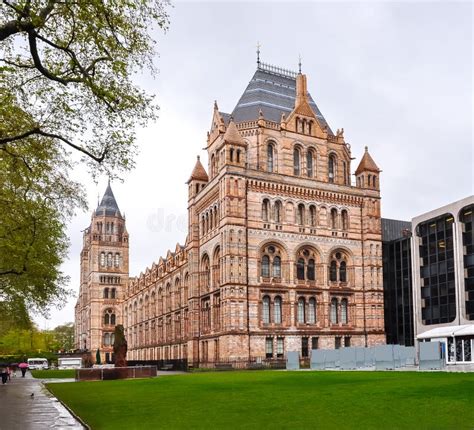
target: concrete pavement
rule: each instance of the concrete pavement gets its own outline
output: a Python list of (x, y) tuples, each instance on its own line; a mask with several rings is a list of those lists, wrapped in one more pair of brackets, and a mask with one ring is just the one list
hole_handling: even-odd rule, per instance
[[(63, 429), (85, 429), (57, 399), (50, 394), (42, 384), (40, 380), (34, 379), (28, 371), (25, 378), (21, 378), (21, 374), (18, 370), (16, 377), (12, 377), (10, 382), (4, 385), (0, 385), (0, 430), (43, 430), (52, 429), (56, 430)], [(34, 394), (33, 398), (30, 394)]]

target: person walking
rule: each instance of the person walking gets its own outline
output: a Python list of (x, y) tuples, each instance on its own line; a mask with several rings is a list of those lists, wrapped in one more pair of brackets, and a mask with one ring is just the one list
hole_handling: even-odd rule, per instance
[(28, 367), (28, 364), (24, 362), (23, 362), (18, 365), (19, 369), (20, 368), (22, 375), (23, 379), (25, 377), (26, 371)]
[(0, 371), (2, 383), (2, 385), (6, 384), (8, 378), (8, 374), (6, 368), (1, 366)]

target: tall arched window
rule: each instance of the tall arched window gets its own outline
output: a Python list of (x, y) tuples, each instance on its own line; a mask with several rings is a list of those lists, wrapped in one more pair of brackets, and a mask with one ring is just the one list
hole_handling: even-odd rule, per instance
[(300, 174), (301, 169), (300, 168), (300, 152), (299, 148), (295, 148), (293, 152), (294, 162), (294, 175), (299, 176)]
[(111, 288), (111, 299), (115, 299), (116, 297), (116, 288)]
[(337, 211), (334, 207), (332, 210), (331, 208), (331, 228), (333, 229), (337, 229)]
[(344, 185), (348, 185), (348, 180), (347, 169), (347, 165), (345, 161), (342, 162), (343, 168), (343, 175)]
[(347, 306), (348, 305), (347, 298), (346, 300), (345, 298), (341, 300), (341, 320), (342, 324), (346, 324), (348, 323), (348, 319)]
[(305, 223), (305, 208), (304, 204), (300, 203), (298, 206), (297, 219), (297, 223), (300, 225), (304, 225)]
[(210, 263), (209, 258), (207, 254), (204, 254), (201, 260), (201, 285), (203, 289), (203, 291), (208, 291), (210, 286)]
[(274, 300), (274, 323), (277, 324), (281, 324), (282, 320), (282, 300), (280, 296), (276, 296)]
[(273, 260), (273, 274), (272, 276), (276, 278), (281, 278), (281, 259), (279, 256), (275, 256)]
[(120, 264), (120, 254), (118, 253), (115, 254), (115, 259), (114, 263), (115, 267), (117, 267), (118, 268)]
[(297, 266), (296, 264), (297, 272), (297, 279), (300, 280), (304, 280), (305, 278), (305, 261), (303, 258), (299, 258), (297, 261)]
[(269, 211), (270, 203), (268, 199), (264, 199), (262, 203), (262, 220), (266, 222), (268, 221), (269, 217)]
[(336, 173), (336, 158), (334, 154), (330, 154), (329, 156), (328, 163), (328, 176), (329, 182), (333, 183)]
[(113, 261), (113, 255), (112, 253), (108, 253), (107, 256), (107, 265), (108, 267), (112, 267)]
[(268, 255), (264, 255), (262, 258), (261, 275), (261, 276), (266, 278), (270, 277), (270, 259)]
[(309, 212), (310, 224), (312, 227), (316, 226), (316, 220), (317, 216), (316, 211), (316, 207), (313, 205), (311, 205), (309, 209)]
[(349, 226), (348, 223), (349, 219), (348, 218), (348, 214), (347, 210), (343, 210), (341, 213), (342, 223), (342, 229), (344, 230), (348, 230)]
[(276, 223), (281, 223), (282, 221), (282, 205), (281, 201), (277, 200), (275, 203), (274, 208), (274, 219)]
[(297, 318), (297, 322), (300, 323), (304, 323), (305, 321), (305, 299), (302, 297), (301, 296), (298, 300)]
[(314, 259), (310, 259), (308, 260), (307, 269), (307, 279), (310, 280), (314, 281), (315, 279), (315, 261)]
[(100, 257), (100, 264), (101, 266), (105, 266), (106, 262), (106, 259), (105, 252), (101, 252)]
[(332, 260), (330, 266), (330, 281), (332, 282), (336, 282), (337, 280), (337, 262), (334, 260)]
[(331, 299), (330, 314), (330, 320), (332, 324), (337, 324), (338, 322), (338, 302), (337, 298), (333, 298)]
[(347, 278), (346, 263), (345, 261), (341, 261), (339, 267), (339, 281), (342, 282), (347, 282)]
[(314, 158), (313, 151), (309, 149), (306, 155), (306, 160), (307, 176), (311, 178), (314, 176), (313, 164)]
[(308, 315), (307, 322), (311, 324), (315, 324), (316, 320), (316, 299), (312, 297), (312, 298), (309, 299), (308, 304)]
[(270, 322), (270, 297), (268, 296), (264, 296), (262, 300), (262, 319), (264, 324), (269, 324)]
[(104, 289), (103, 298), (107, 299), (108, 297), (109, 299), (109, 288), (106, 288)]
[(273, 144), (268, 144), (267, 147), (267, 171), (270, 172), (274, 172), (274, 148)]

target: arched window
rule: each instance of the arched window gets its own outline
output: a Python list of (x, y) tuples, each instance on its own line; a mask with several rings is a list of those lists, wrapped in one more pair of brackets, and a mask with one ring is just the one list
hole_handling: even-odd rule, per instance
[(346, 300), (345, 298), (341, 300), (341, 320), (342, 324), (347, 324), (348, 322), (347, 305), (348, 305), (347, 298)]
[(237, 163), (240, 163), (241, 153), (241, 152), (242, 151), (238, 150), (237, 149), (236, 158)]
[(107, 256), (107, 265), (108, 267), (112, 267), (113, 261), (113, 255), (112, 253), (108, 253)]
[(343, 175), (344, 185), (348, 185), (348, 180), (347, 169), (347, 165), (345, 161), (342, 162), (343, 168)]
[(313, 165), (314, 156), (313, 155), (313, 151), (309, 149), (306, 155), (306, 160), (307, 176), (311, 178), (314, 176)]
[(273, 275), (271, 275), (275, 278), (281, 278), (281, 259), (279, 256), (275, 256), (273, 260)]
[(316, 207), (313, 205), (311, 205), (309, 209), (310, 220), (310, 224), (312, 227), (316, 226), (316, 220), (317, 216), (316, 211)]
[(101, 252), (100, 257), (100, 264), (101, 266), (105, 266), (106, 262), (105, 252)]
[(106, 346), (110, 346), (110, 333), (104, 333), (103, 338), (103, 345)]
[(337, 229), (337, 211), (334, 207), (332, 210), (331, 208), (331, 228), (333, 229)]
[(266, 222), (268, 221), (270, 203), (268, 199), (264, 199), (262, 203), (262, 220)]
[(338, 301), (336, 298), (332, 298), (331, 300), (330, 311), (330, 320), (332, 324), (337, 324), (338, 322)]
[(262, 300), (262, 319), (264, 324), (269, 324), (270, 322), (270, 297), (268, 296), (264, 296)]
[(103, 298), (107, 299), (108, 297), (109, 299), (109, 288), (106, 288), (104, 289)]
[(337, 280), (337, 262), (334, 260), (332, 260), (330, 266), (330, 281), (332, 282), (336, 282)]
[(300, 174), (300, 152), (299, 148), (295, 148), (293, 152), (294, 162), (294, 175), (299, 176)]
[(308, 315), (307, 322), (311, 324), (315, 324), (316, 320), (316, 299), (312, 297), (312, 298), (309, 299), (308, 304)]
[(112, 288), (111, 291), (111, 298), (114, 299), (116, 298), (116, 288)]
[(345, 261), (341, 261), (339, 267), (339, 281), (342, 282), (347, 282), (347, 278), (346, 263)]
[(274, 278), (281, 278), (282, 274), (281, 259), (281, 251), (278, 246), (272, 245), (268, 245), (262, 250), (261, 265), (261, 276), (264, 278), (268, 278), (271, 276)]
[(332, 255), (330, 265), (330, 282), (348, 282), (347, 265), (347, 256), (342, 251), (337, 251)]
[(116, 319), (115, 314), (112, 309), (107, 309), (104, 314), (104, 318), (103, 320), (105, 325), (115, 325), (116, 323)]
[(214, 289), (219, 286), (220, 286), (221, 280), (221, 259), (220, 246), (218, 246), (215, 250), (213, 256), (213, 263), (212, 270), (213, 268), (212, 279), (213, 289)]
[(297, 261), (297, 279), (300, 280), (304, 280), (305, 278), (305, 269), (304, 271), (305, 265), (305, 261), (303, 258), (299, 258)]
[(231, 148), (230, 151), (230, 162), (233, 162), (234, 154), (234, 149)]
[(298, 205), (297, 219), (297, 223), (300, 225), (304, 225), (305, 223), (305, 207), (302, 203)]
[(117, 253), (115, 255), (115, 262), (114, 260), (115, 267), (117, 267), (118, 269), (120, 262), (120, 255), (121, 254)]
[(268, 144), (267, 147), (267, 171), (270, 172), (274, 172), (274, 148), (273, 144)]
[(274, 300), (274, 323), (277, 324), (281, 324), (282, 320), (282, 300), (280, 296), (276, 296)]
[(343, 210), (341, 213), (342, 223), (342, 229), (344, 230), (348, 230), (349, 227), (348, 222), (348, 214), (347, 210)]
[(374, 174), (373, 179), (373, 187), (376, 187), (376, 177)]
[(304, 323), (305, 321), (305, 299), (302, 297), (301, 296), (298, 300), (297, 318), (297, 322), (300, 323)]
[(315, 251), (311, 248), (306, 247), (300, 249), (297, 253), (296, 257), (297, 261), (296, 266), (296, 276), (298, 280), (303, 280), (316, 281), (316, 261), (317, 255)]
[(281, 223), (282, 221), (282, 204), (279, 200), (275, 202), (274, 209), (274, 219), (276, 223)]
[(270, 277), (270, 259), (268, 255), (264, 255), (262, 258), (261, 275), (262, 277), (266, 278)]
[(328, 176), (329, 182), (333, 183), (336, 173), (336, 158), (334, 154), (330, 154), (329, 156), (328, 163)]

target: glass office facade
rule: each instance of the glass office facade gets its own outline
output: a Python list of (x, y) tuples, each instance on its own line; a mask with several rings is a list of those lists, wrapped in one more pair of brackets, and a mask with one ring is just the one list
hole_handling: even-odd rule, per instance
[(384, 305), (385, 325), (387, 344), (396, 344), (408, 346), (414, 346), (413, 310), (412, 289), (411, 262), (411, 253), (410, 236), (396, 240), (383, 243), (383, 272), (384, 294)]
[(420, 239), (419, 251), (420, 259), (421, 297), (422, 301), (421, 306), (423, 324), (428, 325), (453, 322), (456, 316), (456, 297), (453, 233), (454, 217), (450, 214), (446, 214), (419, 224), (417, 228), (417, 234)]
[(470, 205), (470, 206), (463, 208), (460, 213), (460, 220), (462, 231), (463, 252), (464, 274), (465, 302), (466, 319), (470, 320), (474, 320), (474, 232), (473, 228), (474, 220), (474, 205)]

